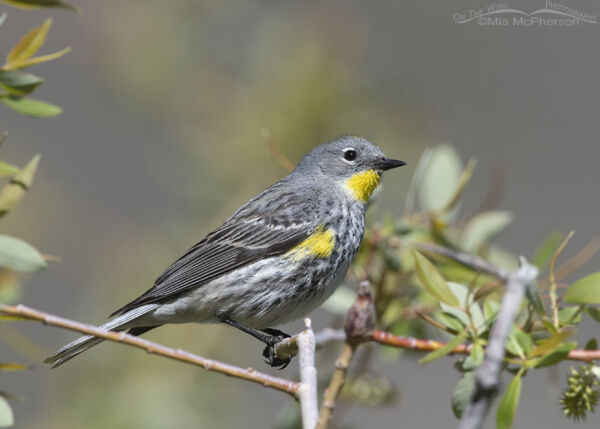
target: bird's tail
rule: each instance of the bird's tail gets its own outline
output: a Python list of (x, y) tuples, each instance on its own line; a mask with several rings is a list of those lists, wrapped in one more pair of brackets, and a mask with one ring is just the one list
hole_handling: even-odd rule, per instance
[[(52, 368), (59, 366), (88, 349), (104, 341), (104, 339), (89, 335), (81, 337), (74, 341), (66, 345), (45, 359), (44, 363), (51, 365)], [(132, 327), (132, 322), (141, 316), (157, 308), (159, 304), (147, 304), (131, 310), (109, 321), (99, 328), (112, 331), (122, 331)], [(149, 329), (144, 329), (139, 333), (143, 332)]]

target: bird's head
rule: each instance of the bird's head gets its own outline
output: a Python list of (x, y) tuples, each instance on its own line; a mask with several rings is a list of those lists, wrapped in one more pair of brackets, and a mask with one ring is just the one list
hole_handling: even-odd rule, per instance
[(387, 170), (405, 165), (403, 161), (387, 158), (377, 146), (362, 137), (354, 136), (342, 136), (330, 142), (320, 145), (305, 155), (296, 168), (295, 172), (317, 176), (323, 175), (342, 185), (354, 198), (366, 203), (378, 185), (383, 172)]

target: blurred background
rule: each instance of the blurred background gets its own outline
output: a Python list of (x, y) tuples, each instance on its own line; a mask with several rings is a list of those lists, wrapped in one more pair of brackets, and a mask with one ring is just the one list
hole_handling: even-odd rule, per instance
[[(529, 256), (550, 232), (577, 230), (566, 255), (583, 247), (598, 232), (600, 163), (598, 128), (600, 89), (599, 24), (548, 28), (502, 27), (452, 23), (453, 14), (482, 6), (480, 2), (311, 1), (295, 2), (252, 0), (243, 2), (127, 0), (79, 1), (83, 16), (57, 10), (22, 11), (2, 6), (10, 15), (0, 30), (0, 54), (5, 55), (23, 34), (51, 15), (55, 21), (44, 50), (51, 53), (70, 45), (74, 50), (64, 58), (35, 68), (46, 80), (35, 96), (63, 107), (64, 113), (54, 120), (29, 119), (0, 106), (0, 130), (11, 131), (2, 158), (21, 166), (38, 151), (43, 157), (34, 186), (20, 207), (3, 222), (4, 230), (63, 260), (26, 279), (21, 301), (31, 307), (98, 325), (115, 309), (148, 288), (165, 267), (251, 197), (287, 173), (268, 152), (267, 139), (294, 163), (309, 149), (342, 133), (359, 134), (377, 143), (391, 157), (406, 160), (410, 165), (387, 175), (379, 200), (379, 213), (400, 214), (412, 172), (423, 149), (443, 141), (452, 142), (465, 160), (473, 155), (480, 160), (464, 201), (467, 207), (481, 204), (497, 168), (505, 168), (505, 187), (500, 207), (513, 211), (516, 220), (498, 242), (510, 251)], [(192, 428), (273, 427), (291, 402), (284, 396), (257, 386), (107, 343), (51, 372), (37, 362), (76, 335), (30, 323), (0, 325), (0, 335), (27, 350), (36, 367), (32, 371), (2, 374), (2, 389), (27, 398), (14, 404), (18, 428)], [(449, 398), (459, 377), (449, 357), (421, 367), (417, 355), (405, 354), (398, 360), (378, 357), (373, 366), (378, 374), (389, 376), (400, 396), (393, 404), (376, 408), (341, 406), (336, 415), (339, 427), (424, 428), (455, 426)], [(227, 362), (275, 373), (262, 363), (260, 344), (224, 326), (168, 326), (149, 333), (147, 338)], [(515, 427), (563, 428), (571, 424), (557, 406), (567, 365), (555, 370), (531, 372), (525, 385)], [(589, 14), (600, 14), (600, 5), (590, 0), (563, 2)], [(332, 323), (332, 316), (322, 309), (313, 314), (316, 330)], [(509, 6), (527, 10), (545, 7), (543, 2), (519, 1)], [(5, 360), (23, 360), (2, 342), (0, 352)], [(598, 428), (600, 418), (593, 414), (580, 428)], [(329, 369), (335, 355), (321, 354), (317, 358)], [(598, 271), (598, 256), (585, 266), (583, 272)], [(294, 363), (277, 375), (296, 377)], [(302, 326), (297, 323), (283, 330), (296, 333)]]

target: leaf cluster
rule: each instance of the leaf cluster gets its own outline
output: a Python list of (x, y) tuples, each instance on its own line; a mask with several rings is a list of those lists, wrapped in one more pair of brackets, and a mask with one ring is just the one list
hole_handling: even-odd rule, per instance
[[(501, 280), (472, 266), (427, 251), (426, 244), (440, 246), (453, 252), (475, 256), (506, 272), (517, 268), (517, 257), (494, 243), (494, 239), (508, 227), (514, 218), (513, 213), (484, 204), (473, 213), (461, 214), (463, 196), (474, 171), (475, 159), (463, 166), (458, 154), (450, 144), (443, 144), (426, 151), (417, 167), (403, 217), (390, 217), (370, 225), (353, 269), (353, 274), (356, 279), (369, 278), (375, 288), (379, 328), (400, 335), (424, 336), (433, 329), (448, 340), (446, 344), (421, 358), (420, 363), (425, 364), (449, 355), (457, 345), (467, 343), (471, 354), (458, 360), (455, 366), (462, 374), (452, 398), (452, 409), (459, 419), (472, 392), (474, 384), (474, 371), (483, 361), (490, 332), (499, 310), (504, 284)], [(591, 252), (583, 252), (561, 267), (557, 267), (557, 261), (570, 236), (552, 233), (531, 258), (546, 273), (535, 283), (527, 286), (526, 296), (506, 344), (506, 356), (503, 369), (513, 375), (500, 400), (497, 416), (497, 428), (511, 428), (518, 405), (523, 382), (528, 371), (554, 366), (565, 360), (578, 343), (572, 339), (585, 315), (600, 323), (600, 272), (584, 276), (570, 284), (563, 283), (573, 266), (580, 266)], [(327, 303), (328, 309), (342, 313), (348, 304), (343, 290)], [(385, 350), (388, 358), (398, 357), (399, 350)], [(498, 196), (488, 195), (485, 201), (496, 201)]]
[[(45, 80), (37, 75), (22, 71), (30, 67), (62, 57), (70, 51), (69, 47), (50, 54), (35, 56), (44, 44), (52, 24), (52, 19), (48, 18), (42, 25), (34, 28), (25, 34), (7, 54), (5, 62), (0, 68), (0, 101), (13, 110), (25, 115), (39, 118), (56, 116), (62, 112), (61, 108), (50, 103), (29, 97)], [(43, 1), (3, 0), (4, 3), (27, 8), (66, 5), (61, 2)], [(5, 13), (0, 16), (0, 27), (5, 20), (7, 14)]]

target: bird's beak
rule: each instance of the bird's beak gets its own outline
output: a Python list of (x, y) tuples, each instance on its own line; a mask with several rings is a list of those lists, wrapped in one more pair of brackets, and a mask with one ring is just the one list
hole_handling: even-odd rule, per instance
[(375, 163), (375, 167), (376, 169), (384, 171), (398, 167), (406, 165), (406, 162), (399, 160), (392, 159), (386, 158), (382, 158), (384, 159), (377, 160)]

